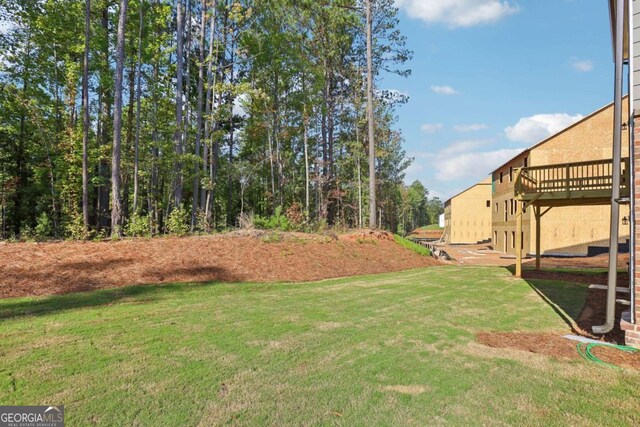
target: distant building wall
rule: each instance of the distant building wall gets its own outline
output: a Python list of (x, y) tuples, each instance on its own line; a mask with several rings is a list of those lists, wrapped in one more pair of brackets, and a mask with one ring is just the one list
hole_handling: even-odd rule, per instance
[(445, 230), (447, 243), (452, 244), (466, 244), (489, 240), (491, 237), (491, 182), (489, 178), (475, 185), (448, 200), (445, 204)]

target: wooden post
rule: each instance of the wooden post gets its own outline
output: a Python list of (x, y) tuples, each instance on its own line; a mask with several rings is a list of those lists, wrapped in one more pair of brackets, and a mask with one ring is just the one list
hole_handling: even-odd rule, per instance
[(522, 277), (522, 214), (521, 203), (517, 201), (516, 206), (516, 267), (516, 271), (515, 276), (519, 278)]
[(541, 214), (541, 210), (540, 206), (534, 206), (534, 210), (536, 222), (536, 261), (535, 266), (536, 270), (540, 270), (541, 264), (541, 219), (542, 215)]

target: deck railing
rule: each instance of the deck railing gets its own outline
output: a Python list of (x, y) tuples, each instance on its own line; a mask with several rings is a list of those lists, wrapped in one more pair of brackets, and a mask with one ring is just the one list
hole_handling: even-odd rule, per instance
[[(515, 195), (524, 200), (544, 196), (556, 198), (577, 198), (600, 197), (611, 192), (613, 180), (613, 161), (609, 160), (602, 160), (550, 165), (521, 168), (517, 174), (515, 184)], [(629, 159), (625, 157), (622, 161), (621, 182), (621, 195), (629, 195)]]

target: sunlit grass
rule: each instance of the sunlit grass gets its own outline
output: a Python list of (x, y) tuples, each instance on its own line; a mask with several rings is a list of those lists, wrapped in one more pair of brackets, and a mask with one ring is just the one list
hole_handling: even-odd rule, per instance
[[(343, 425), (347, 426), (396, 425), (638, 425), (640, 421), (640, 375), (633, 371), (612, 371), (577, 360), (559, 360), (512, 350), (489, 349), (474, 342), (477, 331), (566, 331), (566, 324), (525, 281), (514, 279), (506, 269), (486, 267), (445, 267), (303, 284), (178, 284), (132, 287), (44, 298), (0, 300), (0, 404), (64, 404), (68, 425)], [(547, 282), (541, 283), (575, 312), (584, 294), (581, 285)]]

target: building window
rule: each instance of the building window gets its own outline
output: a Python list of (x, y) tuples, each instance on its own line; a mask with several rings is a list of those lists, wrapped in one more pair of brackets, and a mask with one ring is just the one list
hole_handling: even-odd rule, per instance
[(487, 200), (486, 203), (486, 207), (489, 208), (490, 208), (491, 201), (489, 200)]
[(497, 231), (494, 231), (494, 240), (493, 242), (494, 246), (497, 245), (498, 235)]
[(512, 182), (513, 180), (513, 166), (510, 166), (509, 171), (509, 182)]
[(503, 183), (503, 172), (500, 172), (500, 177), (499, 182), (502, 183)]
[(521, 232), (521, 249), (524, 250), (524, 232)]
[(528, 157), (525, 157), (524, 160), (524, 167), (528, 167)]
[(504, 221), (507, 222), (508, 220), (508, 202), (506, 199), (504, 202)]
[(515, 237), (515, 232), (512, 232), (512, 247), (514, 250), (516, 246)]
[(508, 247), (508, 236), (507, 231), (504, 231), (504, 240), (503, 245), (504, 251), (506, 254)]
[(499, 212), (499, 204), (497, 201), (495, 204), (495, 211), (498, 212)]

